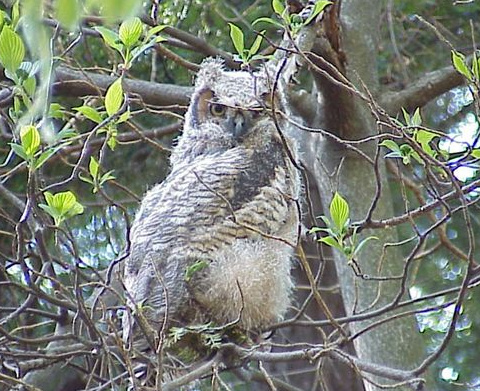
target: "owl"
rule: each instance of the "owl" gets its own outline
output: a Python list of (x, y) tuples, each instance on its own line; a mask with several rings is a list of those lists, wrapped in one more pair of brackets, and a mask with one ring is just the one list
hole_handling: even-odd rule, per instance
[(124, 315), (123, 332), (126, 342), (132, 339), (138, 326), (155, 334), (170, 327), (199, 324), (210, 322), (218, 326), (234, 324), (244, 330), (262, 330), (283, 318), (290, 304), (293, 284), (291, 275), (292, 259), (296, 247), (300, 221), (299, 201), (300, 176), (295, 164), (295, 146), (277, 127), (282, 124), (280, 115), (274, 122), (270, 108), (273, 81), (266, 72), (228, 71), (220, 60), (208, 59), (203, 62), (196, 79), (195, 87), (185, 119), (183, 132), (172, 152), (170, 173), (165, 180), (146, 193), (130, 231), (130, 252), (125, 264), (124, 280), (129, 311)]

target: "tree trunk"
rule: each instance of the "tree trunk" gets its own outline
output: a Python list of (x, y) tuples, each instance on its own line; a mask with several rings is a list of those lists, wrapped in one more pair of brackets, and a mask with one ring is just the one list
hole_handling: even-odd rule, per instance
[[(364, 158), (341, 143), (321, 134), (304, 132), (301, 140), (304, 162), (314, 181), (320, 195), (322, 205), (314, 198), (314, 215), (327, 214), (328, 206), (336, 190), (349, 202), (351, 221), (360, 221), (366, 218), (377, 193), (381, 190), (373, 215), (374, 219), (393, 216), (393, 206), (386, 175), (385, 160), (380, 156), (376, 168)], [(379, 25), (383, 3), (376, 0), (344, 0), (341, 4), (340, 20), (341, 28), (341, 51), (336, 50), (334, 58), (331, 54), (336, 42), (330, 42), (329, 51), (319, 46), (315, 49), (319, 55), (338, 66), (343, 61), (341, 53), (345, 55), (346, 66), (339, 70), (362, 91), (360, 79), (374, 96), (378, 86), (378, 78), (375, 66)], [(316, 102), (321, 102), (311, 126), (322, 129), (344, 140), (357, 140), (377, 134), (377, 126), (368, 106), (352, 93), (317, 73), (315, 77), (316, 86), (320, 96), (313, 96)], [(354, 339), (354, 345), (359, 358), (367, 362), (380, 364), (399, 369), (413, 369), (425, 354), (415, 319), (403, 317), (376, 327)], [(351, 315), (385, 306), (397, 296), (401, 287), (399, 280), (377, 281), (356, 277), (353, 269), (339, 251), (332, 251), (347, 314)], [(404, 264), (402, 254), (394, 247), (388, 247), (382, 259), (382, 252), (384, 244), (398, 241), (395, 229), (383, 229), (376, 232), (362, 231), (362, 238), (373, 235), (380, 240), (370, 241), (356, 259), (363, 275), (372, 276), (397, 276), (402, 274)], [(374, 161), (377, 149), (376, 142), (355, 145)], [(380, 318), (350, 323), (350, 334), (355, 334)], [(379, 390), (380, 388), (364, 380), (365, 390)], [(385, 383), (384, 379), (370, 377), (374, 382)], [(316, 65), (327, 70), (321, 60)]]

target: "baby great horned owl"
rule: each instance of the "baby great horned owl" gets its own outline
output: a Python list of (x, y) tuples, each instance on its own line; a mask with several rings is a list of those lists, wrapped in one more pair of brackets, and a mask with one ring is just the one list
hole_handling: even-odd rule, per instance
[[(219, 325), (237, 321), (244, 330), (261, 329), (281, 319), (289, 306), (292, 283), (290, 272), (299, 223), (298, 197), (300, 185), (299, 175), (291, 160), (293, 146), (283, 141), (266, 107), (271, 93), (269, 86), (273, 83), (262, 73), (226, 71), (220, 60), (205, 60), (199, 72), (190, 105), (186, 115), (183, 133), (171, 156), (172, 169), (167, 178), (147, 193), (137, 214), (130, 233), (131, 246), (124, 277), (130, 305), (136, 304), (142, 308), (142, 318), (157, 332), (167, 325), (181, 325), (212, 321)], [(134, 321), (129, 313), (124, 319), (124, 336), (129, 339)]]

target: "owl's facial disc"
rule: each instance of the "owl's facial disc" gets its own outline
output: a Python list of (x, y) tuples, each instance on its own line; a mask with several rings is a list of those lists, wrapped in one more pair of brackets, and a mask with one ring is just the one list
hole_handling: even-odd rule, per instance
[(214, 122), (219, 123), (223, 123), (224, 128), (230, 131), (235, 139), (239, 139), (247, 132), (251, 125), (250, 120), (247, 113), (237, 107), (224, 105), (220, 103), (216, 102), (210, 102), (208, 105), (209, 112)]

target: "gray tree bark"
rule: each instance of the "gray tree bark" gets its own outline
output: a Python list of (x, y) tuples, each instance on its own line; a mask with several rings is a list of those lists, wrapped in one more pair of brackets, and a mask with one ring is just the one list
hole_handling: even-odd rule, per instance
[[(305, 165), (313, 177), (321, 198), (315, 200), (315, 215), (326, 214), (328, 204), (336, 190), (349, 202), (351, 221), (360, 221), (365, 219), (380, 188), (381, 192), (373, 214), (375, 219), (394, 215), (391, 195), (389, 190), (384, 159), (379, 157), (376, 168), (363, 157), (331, 138), (315, 133), (305, 133), (300, 135)], [(342, 51), (346, 56), (345, 76), (361, 90), (363, 82), (375, 97), (378, 89), (378, 77), (375, 63), (378, 53), (379, 23), (384, 2), (376, 0), (343, 0), (340, 14)], [(322, 129), (344, 140), (357, 140), (377, 134), (378, 129), (368, 106), (352, 93), (317, 74), (315, 81), (319, 93), (311, 98), (320, 103), (311, 126)], [(357, 355), (362, 360), (404, 370), (413, 369), (425, 354), (422, 341), (414, 319), (410, 317), (388, 322), (360, 335), (354, 342)], [(347, 314), (352, 315), (368, 309), (377, 309), (389, 304), (399, 293), (400, 283), (397, 279), (382, 282), (356, 277), (352, 268), (338, 251), (333, 251), (333, 257)], [(403, 255), (394, 247), (389, 247), (382, 258), (383, 244), (397, 242), (396, 230), (392, 228), (374, 232), (362, 232), (363, 236), (375, 235), (379, 240), (370, 242), (356, 260), (363, 274), (371, 276), (397, 276), (403, 274)], [(360, 149), (374, 161), (376, 150), (376, 142), (360, 144)], [(350, 334), (356, 334), (374, 321), (350, 322)], [(334, 64), (341, 62), (337, 56), (330, 57), (329, 51), (319, 46), (316, 52)], [(382, 389), (368, 381), (363, 381), (367, 391)], [(370, 377), (375, 382), (385, 383), (385, 379)], [(321, 68), (326, 69), (322, 63), (317, 62)]]

